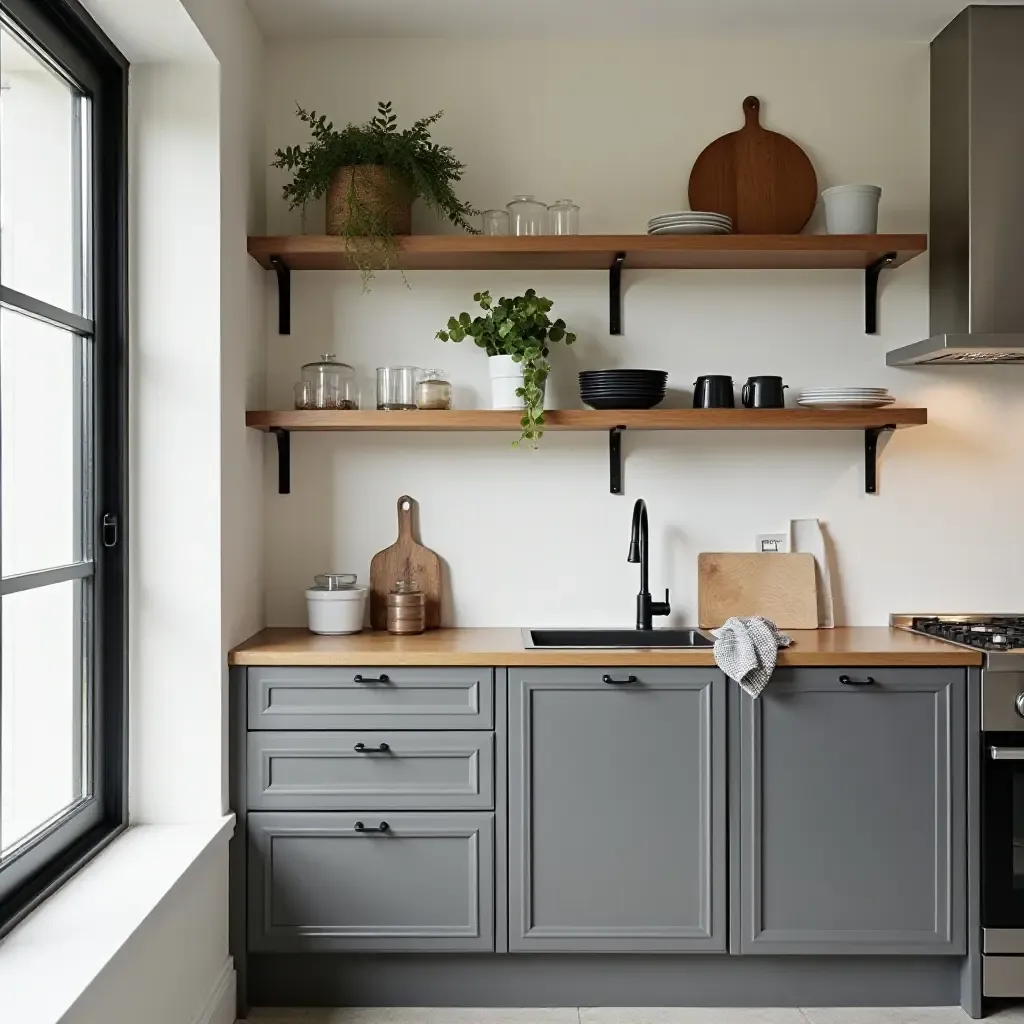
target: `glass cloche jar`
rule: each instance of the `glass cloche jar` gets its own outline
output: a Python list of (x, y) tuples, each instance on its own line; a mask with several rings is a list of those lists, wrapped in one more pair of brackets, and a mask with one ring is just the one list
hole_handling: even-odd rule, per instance
[(358, 389), (355, 370), (352, 366), (336, 361), (333, 353), (322, 354), (320, 361), (308, 363), (302, 366), (302, 380), (310, 385), (309, 395), (310, 407), (316, 409), (358, 409)]

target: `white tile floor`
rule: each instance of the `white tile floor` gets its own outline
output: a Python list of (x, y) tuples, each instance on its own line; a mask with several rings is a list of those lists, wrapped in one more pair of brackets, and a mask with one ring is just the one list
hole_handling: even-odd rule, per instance
[[(734, 1009), (712, 1008), (628, 1008), (583, 1007), (575, 1008), (500, 1009), (426, 1008), (254, 1009), (248, 1019), (253, 1024), (965, 1024), (971, 1019), (957, 1007), (893, 1008), (752, 1008)], [(1001, 1024), (1024, 1024), (1024, 1007), (997, 1012), (986, 1019)]]

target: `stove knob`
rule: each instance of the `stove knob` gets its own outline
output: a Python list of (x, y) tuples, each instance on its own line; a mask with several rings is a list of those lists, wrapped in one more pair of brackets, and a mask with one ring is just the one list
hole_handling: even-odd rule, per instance
[(1015, 706), (1017, 714), (1023, 718), (1024, 718), (1024, 692), (1022, 692), (1017, 694), (1015, 701)]

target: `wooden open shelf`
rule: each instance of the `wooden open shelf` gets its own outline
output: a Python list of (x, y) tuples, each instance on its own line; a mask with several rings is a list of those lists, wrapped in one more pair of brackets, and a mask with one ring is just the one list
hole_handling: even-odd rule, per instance
[[(596, 235), (518, 237), (456, 235), (401, 235), (397, 240), (400, 267), (405, 270), (609, 270), (620, 254), (624, 256), (621, 266), (626, 269), (865, 269), (892, 252), (896, 256), (887, 266), (898, 267), (927, 249), (927, 236), (918, 234), (838, 236), (816, 235), (692, 235), (688, 236)], [(354, 268), (344, 238), (324, 235), (250, 237), (247, 252), (266, 269), (276, 269), (272, 259), (278, 256), (291, 270), (346, 270)]]
[[(818, 410), (801, 408), (775, 409), (673, 409), (593, 411), (589, 410), (556, 410), (545, 412), (545, 429), (553, 431), (608, 431), (610, 490), (612, 494), (622, 494), (621, 433), (625, 430), (864, 430), (865, 455), (865, 489), (868, 494), (877, 492), (876, 464), (879, 438), (895, 429), (927, 423), (927, 409), (890, 407), (883, 409)], [(246, 414), (246, 426), (273, 433), (277, 437), (279, 464), (279, 493), (290, 493), (290, 435), (298, 431), (518, 431), (521, 414), (515, 411), (466, 410), (451, 411), (301, 410), (293, 411), (251, 411)]]
[[(594, 411), (586, 410), (558, 410), (545, 412), (545, 429), (555, 431), (602, 431), (620, 428), (652, 430), (842, 430), (903, 427), (926, 424), (927, 409), (889, 407), (884, 409), (820, 410), (801, 408), (771, 409), (671, 409)], [(434, 411), (416, 410), (387, 412), (374, 410), (295, 410), (291, 411), (251, 411), (246, 413), (246, 425), (260, 430), (316, 431), (515, 431), (519, 429), (521, 414), (515, 411), (469, 410)]]

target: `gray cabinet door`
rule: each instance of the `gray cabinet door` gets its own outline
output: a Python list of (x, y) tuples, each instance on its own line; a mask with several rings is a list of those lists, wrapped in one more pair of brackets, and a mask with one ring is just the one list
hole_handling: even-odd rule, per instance
[[(853, 669), (780, 669), (756, 701), (738, 692), (740, 728), (740, 951), (744, 953), (959, 954), (965, 953), (965, 672), (957, 669)], [(841, 676), (853, 681), (875, 680), (867, 685), (843, 684)]]
[(261, 667), (248, 669), (248, 721), (250, 730), (413, 729), (426, 730), (493, 729), (493, 669), (479, 668), (347, 668)]
[[(249, 875), (248, 916), (249, 950), (257, 952), (405, 951), (492, 951), (494, 947), (494, 813), (452, 813), (412, 814), (369, 810), (352, 813), (260, 812), (249, 814)], [(356, 821), (372, 829), (387, 821), (386, 832), (359, 832)]]
[(492, 809), (494, 805), (494, 733), (488, 732), (455, 731), (449, 732), (253, 732), (248, 733), (247, 799), (251, 810), (350, 810), (362, 808), (409, 810), (459, 810)]
[[(636, 669), (526, 669), (509, 671), (509, 950), (514, 951), (720, 951), (726, 949), (725, 722), (725, 678), (714, 669)], [(622, 685), (603, 681), (606, 675), (614, 680), (634, 679)]]

